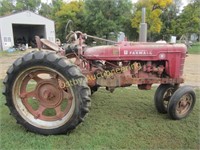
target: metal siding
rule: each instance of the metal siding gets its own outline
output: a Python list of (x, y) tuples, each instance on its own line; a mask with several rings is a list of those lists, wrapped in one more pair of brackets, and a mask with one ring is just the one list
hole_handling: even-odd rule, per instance
[(36, 25), (45, 25), (46, 38), (51, 37), (53, 38), (53, 41), (55, 41), (55, 30), (54, 21), (53, 21), (41, 16), (29, 11), (25, 11), (20, 13), (19, 13), (8, 16), (2, 17), (0, 19), (0, 26), (2, 41), (3, 50), (9, 48), (4, 45), (4, 37), (11, 37), (11, 41), (12, 47), (14, 44), (14, 40), (12, 28), (12, 24), (19, 24)]
[(1, 32), (1, 27), (0, 30), (0, 51), (4, 50), (3, 49), (2, 43)]

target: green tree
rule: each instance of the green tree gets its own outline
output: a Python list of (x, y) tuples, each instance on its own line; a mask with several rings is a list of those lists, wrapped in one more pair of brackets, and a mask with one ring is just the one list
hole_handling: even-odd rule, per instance
[(0, 16), (7, 15), (11, 14), (14, 9), (13, 0), (1, 0), (0, 3)]
[(200, 34), (200, 1), (198, 0), (193, 0), (195, 1), (191, 3), (184, 7), (184, 8), (182, 12), (178, 18), (176, 22), (180, 24), (176, 26), (176, 30), (177, 28), (181, 28), (181, 30), (176, 34), (183, 35), (181, 34), (190, 35), (191, 33), (195, 33)]
[(52, 0), (51, 3), (41, 3), (40, 9), (39, 10), (39, 14), (48, 18), (53, 19), (51, 20), (56, 20), (57, 18), (55, 14), (59, 11), (61, 10), (61, 6), (64, 4), (63, 0)]
[(82, 30), (83, 24), (82, 26), (82, 22), (84, 19), (84, 12), (83, 14), (84, 8), (83, 1), (73, 1), (69, 3), (63, 3), (60, 8), (61, 9), (56, 12), (55, 10), (56, 31), (58, 32), (56, 32), (59, 39), (60, 38), (63, 42), (65, 39), (66, 34), (65, 31), (65, 27), (68, 21), (68, 20), (72, 20), (73, 22), (74, 29), (78, 30)]
[(16, 0), (16, 5), (15, 10), (17, 11), (30, 10), (34, 12), (38, 11), (41, 4), (41, 0)]
[(85, 15), (85, 22), (84, 20), (85, 31), (90, 34), (100, 36), (98, 37), (103, 37), (108, 38), (110, 33), (114, 33), (116, 34), (121, 31), (127, 33), (129, 30), (130, 26), (129, 26), (131, 22), (130, 21), (132, 13), (131, 14), (132, 4), (130, 0), (85, 0), (85, 10), (86, 8)]
[(52, 18), (52, 15), (53, 9), (52, 5), (45, 3), (41, 3), (41, 7), (39, 11), (39, 14), (43, 16), (48, 18)]
[(173, 4), (172, 2), (167, 9), (163, 10), (163, 13), (161, 15), (161, 20), (163, 24), (161, 30), (162, 31), (158, 34), (157, 39), (160, 39), (169, 40), (171, 35), (175, 35), (177, 34), (175, 29), (176, 25), (176, 20), (178, 16), (179, 12), (180, 14), (180, 9), (182, 4), (182, 0), (173, 0)]
[(146, 8), (146, 21), (148, 25), (148, 32), (150, 36), (151, 40), (153, 40), (153, 34), (159, 34), (161, 30), (163, 23), (161, 20), (161, 15), (165, 9), (166, 10), (169, 7), (172, 2), (172, 0), (139, 0), (135, 5), (135, 9), (134, 16), (132, 20), (132, 27), (137, 29), (138, 33), (139, 31), (139, 25), (141, 21), (142, 11), (141, 11), (143, 6), (144, 7)]
[(51, 14), (53, 19), (56, 19), (56, 15), (55, 14), (59, 11), (61, 10), (61, 6), (65, 4), (64, 3), (63, 0), (52, 0), (51, 6), (52, 8), (52, 14)]

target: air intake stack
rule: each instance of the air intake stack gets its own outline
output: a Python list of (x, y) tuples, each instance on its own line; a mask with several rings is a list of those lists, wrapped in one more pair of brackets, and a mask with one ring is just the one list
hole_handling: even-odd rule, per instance
[(147, 23), (145, 23), (146, 12), (146, 8), (142, 8), (142, 23), (141, 21), (140, 26), (139, 31), (140, 29), (139, 36), (139, 41), (142, 42), (147, 42)]

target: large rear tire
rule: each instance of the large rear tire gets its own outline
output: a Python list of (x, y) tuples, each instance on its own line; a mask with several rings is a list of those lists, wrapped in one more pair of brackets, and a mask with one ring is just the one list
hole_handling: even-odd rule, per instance
[(30, 131), (33, 132), (46, 135), (67, 133), (68, 132), (75, 128), (78, 124), (82, 122), (86, 114), (88, 113), (90, 104), (90, 90), (88, 86), (85, 78), (77, 67), (66, 60), (66, 58), (60, 56), (53, 52), (43, 51), (35, 51), (27, 54), (21, 58), (17, 59), (9, 69), (8, 68), (7, 75), (3, 82), (5, 87), (3, 93), (6, 97), (6, 104), (17, 121), (20, 124)]

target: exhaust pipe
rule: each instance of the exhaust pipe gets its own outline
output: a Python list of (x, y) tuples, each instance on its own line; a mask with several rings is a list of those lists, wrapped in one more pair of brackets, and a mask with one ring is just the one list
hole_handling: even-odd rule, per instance
[(142, 22), (140, 24), (139, 31), (140, 29), (139, 36), (139, 42), (147, 42), (147, 23), (145, 23), (146, 12), (146, 8), (142, 8)]

